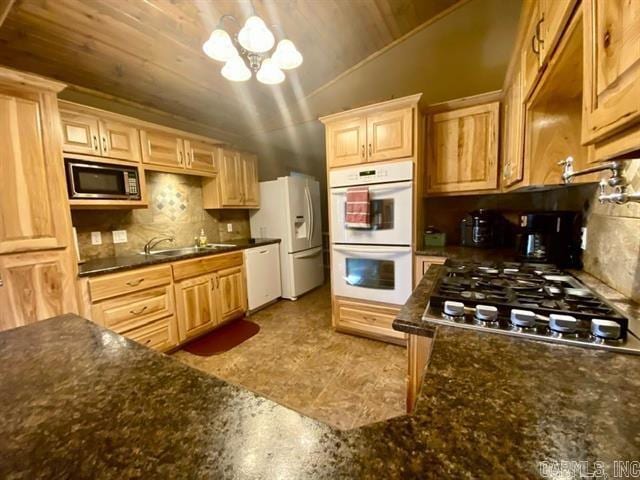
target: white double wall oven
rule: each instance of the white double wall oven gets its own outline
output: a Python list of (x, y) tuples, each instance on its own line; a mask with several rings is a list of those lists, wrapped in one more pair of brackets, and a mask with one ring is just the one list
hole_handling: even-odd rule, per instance
[[(372, 166), (367, 165), (330, 171), (330, 211), (332, 255), (332, 282), (334, 295), (399, 305), (404, 304), (412, 289), (412, 242), (413, 194), (413, 162), (407, 161)], [(369, 190), (369, 207), (371, 228), (365, 229), (347, 228), (345, 222), (347, 193), (348, 187), (367, 186)]]

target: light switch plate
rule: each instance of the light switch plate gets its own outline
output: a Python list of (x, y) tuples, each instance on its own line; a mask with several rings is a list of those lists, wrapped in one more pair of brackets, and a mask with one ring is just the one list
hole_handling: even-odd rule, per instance
[(114, 244), (121, 243), (126, 243), (127, 241), (127, 231), (125, 230), (114, 230), (113, 232), (112, 230), (113, 242)]
[(233, 224), (231, 223), (227, 223), (227, 232), (231, 233), (233, 230)]
[(580, 245), (582, 250), (586, 250), (587, 244), (587, 227), (582, 227), (581, 230), (581, 245)]
[(102, 243), (102, 239), (101, 232), (99, 231), (94, 231), (92, 232), (91, 233), (91, 244), (94, 245), (101, 245)]

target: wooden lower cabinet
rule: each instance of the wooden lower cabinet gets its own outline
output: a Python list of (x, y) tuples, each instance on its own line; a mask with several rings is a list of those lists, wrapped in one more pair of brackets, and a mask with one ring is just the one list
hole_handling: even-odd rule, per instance
[(406, 402), (407, 414), (413, 411), (422, 386), (424, 377), (431, 351), (433, 339), (428, 337), (412, 334), (408, 335), (407, 348), (408, 365), (407, 376), (407, 393)]
[(156, 320), (134, 330), (124, 333), (125, 336), (143, 345), (158, 351), (165, 351), (173, 349), (178, 343), (176, 328), (176, 321), (174, 315)]
[(392, 323), (401, 308), (397, 306), (374, 302), (338, 297), (334, 297), (333, 306), (333, 326), (338, 331), (355, 334), (391, 343), (406, 345), (406, 334), (392, 329)]
[(433, 256), (419, 255), (415, 255), (414, 274), (414, 288), (422, 279), (422, 278), (429, 268), (433, 264), (441, 265), (445, 263), (447, 259), (446, 257)]
[(0, 286), (0, 331), (25, 325), (54, 316), (78, 311), (75, 288), (73, 278), (73, 268), (67, 248), (62, 250), (31, 252), (9, 255), (0, 255), (0, 278), (3, 282)]
[(217, 302), (221, 321), (226, 321), (242, 315), (247, 311), (247, 298), (245, 285), (246, 285), (243, 267), (236, 267), (228, 269), (221, 270), (216, 273), (216, 282)]
[(220, 320), (216, 306), (215, 275), (208, 274), (177, 282), (174, 287), (176, 299), (178, 322), (178, 330), (180, 342), (193, 338), (215, 327)]

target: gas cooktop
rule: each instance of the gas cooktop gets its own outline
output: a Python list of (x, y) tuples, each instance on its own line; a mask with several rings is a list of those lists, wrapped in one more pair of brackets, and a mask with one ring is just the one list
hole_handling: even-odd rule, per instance
[(510, 262), (489, 263), (449, 262), (445, 266), (432, 291), (424, 318), (431, 322), (536, 339), (640, 354), (640, 341), (628, 328), (628, 319), (617, 311), (614, 307), (570, 274), (550, 264), (518, 263)]

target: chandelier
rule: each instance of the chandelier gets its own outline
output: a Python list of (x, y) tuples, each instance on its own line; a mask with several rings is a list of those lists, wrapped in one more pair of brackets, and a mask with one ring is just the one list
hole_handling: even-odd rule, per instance
[(221, 74), (230, 81), (239, 82), (250, 80), (253, 72), (261, 83), (272, 85), (281, 83), (285, 78), (284, 70), (296, 69), (304, 59), (292, 41), (285, 38), (279, 41), (274, 51), (268, 56), (275, 43), (275, 37), (261, 18), (256, 15), (254, 11), (237, 34), (232, 37), (223, 29), (222, 22), (227, 18), (239, 23), (233, 15), (223, 15), (215, 29), (203, 46), (204, 53), (212, 59), (225, 63), (221, 70)]

